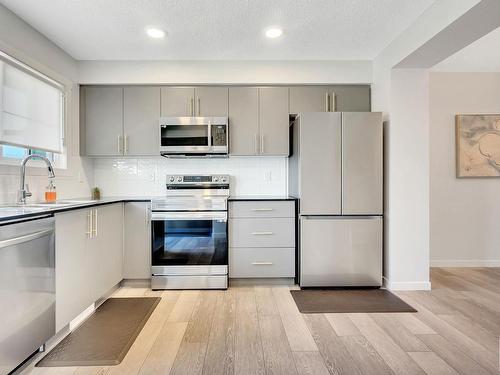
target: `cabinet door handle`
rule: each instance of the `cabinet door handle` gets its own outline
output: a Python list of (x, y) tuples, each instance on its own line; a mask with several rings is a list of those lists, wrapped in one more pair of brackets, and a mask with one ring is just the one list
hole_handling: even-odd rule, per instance
[(261, 154), (264, 154), (265, 152), (265, 138), (264, 134), (261, 134)]
[(118, 154), (122, 154), (122, 149), (123, 151), (122, 144), (122, 136), (120, 135), (119, 134), (117, 139), (118, 141)]
[(192, 116), (194, 116), (194, 99), (192, 96), (189, 101), (189, 114)]
[(258, 149), (257, 145), (258, 141), (258, 137), (256, 133), (254, 135), (254, 154), (258, 154)]
[(124, 137), (124, 154), (128, 154), (129, 148), (129, 139), (128, 135), (125, 134)]
[(329, 112), (329, 95), (327, 91), (325, 94), (325, 111), (328, 112)]
[(92, 222), (93, 222), (92, 212), (90, 209), (87, 213), (87, 230), (86, 232), (87, 238), (92, 238), (93, 230), (93, 226)]
[(255, 235), (272, 235), (275, 233), (268, 231), (270, 232), (264, 231), (260, 232), (253, 232), (250, 234)]
[(255, 211), (272, 211), (275, 209), (271, 208), (253, 208), (250, 210)]
[(330, 110), (331, 112), (335, 112), (336, 110), (336, 96), (334, 91), (332, 91), (331, 98), (331, 105)]
[(273, 262), (252, 262), (252, 265), (273, 265)]
[(201, 102), (200, 97), (197, 97), (197, 113), (199, 117), (201, 113)]
[(95, 210), (93, 210), (94, 217), (93, 224), (94, 228), (93, 229), (93, 237), (97, 237), (98, 235), (98, 213), (96, 208)]

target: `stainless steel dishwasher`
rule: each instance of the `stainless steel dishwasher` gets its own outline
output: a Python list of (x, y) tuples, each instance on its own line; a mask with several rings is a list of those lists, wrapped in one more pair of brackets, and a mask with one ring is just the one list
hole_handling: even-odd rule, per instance
[(54, 240), (55, 226), (53, 217), (44, 217), (38, 219), (28, 220), (0, 226), (0, 374), (5, 374), (10, 372), (36, 351), (51, 337), (55, 334), (55, 245)]

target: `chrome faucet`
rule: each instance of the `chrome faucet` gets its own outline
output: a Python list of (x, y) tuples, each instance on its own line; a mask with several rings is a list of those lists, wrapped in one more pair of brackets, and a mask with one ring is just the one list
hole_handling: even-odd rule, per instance
[(24, 158), (21, 163), (20, 174), (20, 189), (18, 193), (18, 204), (26, 204), (26, 198), (32, 196), (32, 194), (29, 190), (28, 185), (25, 184), (26, 172), (26, 165), (29, 160), (34, 159), (38, 159), (42, 160), (46, 163), (48, 171), (48, 175), (49, 179), (55, 178), (54, 170), (50, 161), (47, 157), (40, 155), (35, 154), (31, 154)]

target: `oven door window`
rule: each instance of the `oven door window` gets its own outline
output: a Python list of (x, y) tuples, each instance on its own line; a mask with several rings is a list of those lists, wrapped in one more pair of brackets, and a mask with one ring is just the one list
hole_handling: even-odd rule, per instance
[(153, 239), (152, 264), (160, 266), (189, 265), (226, 265), (228, 260), (227, 227), (227, 222), (222, 220), (178, 220), (152, 221)]
[(208, 125), (165, 125), (161, 127), (161, 146), (167, 147), (170, 146), (208, 146)]

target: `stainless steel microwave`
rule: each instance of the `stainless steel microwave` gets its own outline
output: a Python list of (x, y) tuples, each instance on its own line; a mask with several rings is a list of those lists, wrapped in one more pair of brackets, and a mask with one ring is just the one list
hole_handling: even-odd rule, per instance
[(228, 156), (228, 117), (162, 117), (160, 120), (160, 154), (167, 157), (198, 156)]

